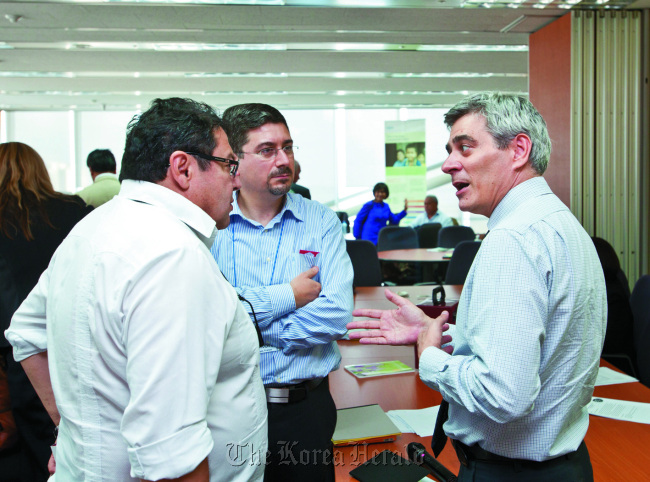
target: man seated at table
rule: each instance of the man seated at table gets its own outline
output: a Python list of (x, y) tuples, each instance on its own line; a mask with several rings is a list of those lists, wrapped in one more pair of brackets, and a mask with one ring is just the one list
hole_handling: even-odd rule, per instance
[(462, 100), (445, 115), (445, 123), (451, 130), (442, 171), (451, 175), (461, 210), (489, 216), (488, 233), (471, 267), (459, 302), (456, 327), (446, 334), (448, 315), (430, 319), (410, 302), (387, 291), (386, 297), (398, 306), (397, 311), (355, 310), (354, 316), (370, 316), (372, 320), (352, 322), (347, 328), (368, 328), (366, 332), (352, 332), (350, 338), (360, 338), (362, 343), (389, 344), (418, 343), (420, 379), (444, 396), (431, 445), (437, 457), (449, 436), (461, 462), (459, 481), (589, 481), (594, 479), (588, 452), (583, 440), (589, 423), (587, 408), (595, 384), (606, 325), (606, 295), (603, 275), (592, 240), (566, 206), (551, 191), (542, 176), (549, 161), (551, 145), (544, 119), (524, 96), (482, 92)]
[(421, 226), (428, 223), (440, 223), (442, 228), (454, 225), (452, 219), (440, 211), (438, 209), (438, 200), (436, 196), (432, 195), (427, 195), (424, 202), (425, 212), (420, 214), (410, 226), (414, 228)]

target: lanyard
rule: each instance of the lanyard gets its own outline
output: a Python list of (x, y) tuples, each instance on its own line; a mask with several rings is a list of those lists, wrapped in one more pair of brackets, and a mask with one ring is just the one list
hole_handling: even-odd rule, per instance
[[(281, 222), (280, 234), (273, 263), (272, 271), (270, 279), (268, 285), (272, 285), (275, 270), (278, 256), (283, 234), (284, 224), (285, 219), (283, 215)], [(236, 265), (235, 240), (235, 223), (231, 223), (232, 229), (231, 231), (232, 235), (232, 242), (233, 264), (233, 276), (234, 286), (238, 286), (237, 279)]]

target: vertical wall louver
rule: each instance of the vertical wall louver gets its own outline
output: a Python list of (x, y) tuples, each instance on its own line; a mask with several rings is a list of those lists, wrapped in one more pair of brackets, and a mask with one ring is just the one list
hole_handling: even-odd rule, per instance
[(649, 162), (643, 150), (650, 134), (643, 132), (644, 71), (643, 16), (639, 11), (604, 11), (574, 11), (572, 21), (572, 91), (571, 206), (574, 213), (591, 235), (607, 239), (617, 252), (623, 269), (632, 284), (647, 270), (648, 247), (647, 242), (647, 198), (644, 193), (648, 189), (647, 171), (643, 164)]

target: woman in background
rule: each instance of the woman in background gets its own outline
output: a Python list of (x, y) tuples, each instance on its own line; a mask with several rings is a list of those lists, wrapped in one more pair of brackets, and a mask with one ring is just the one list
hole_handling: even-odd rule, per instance
[[(0, 472), (5, 474), (3, 480), (31, 482), (46, 481), (49, 476), (47, 466), (51, 453), (50, 447), (54, 442), (54, 425), (19, 363), (14, 361), (9, 344), (3, 334), (9, 325), (12, 315), (36, 284), (41, 274), (46, 268), (55, 250), (77, 222), (93, 209), (86, 206), (82, 199), (76, 196), (65, 195), (54, 190), (42, 158), (34, 149), (21, 142), (0, 143), (0, 354), (6, 363), (11, 406), (18, 433), (18, 445), (14, 450), (17, 458), (11, 462), (0, 454)], [(16, 473), (9, 476), (11, 469)]]
[(406, 216), (408, 207), (408, 203), (405, 199), (404, 210), (397, 214), (392, 214), (389, 205), (383, 201), (388, 198), (389, 194), (388, 186), (385, 183), (381, 182), (375, 185), (373, 189), (374, 199), (364, 204), (358, 214), (354, 223), (353, 232), (356, 239), (362, 239), (372, 241), (376, 246), (379, 231), (388, 224), (399, 224), (400, 220)]

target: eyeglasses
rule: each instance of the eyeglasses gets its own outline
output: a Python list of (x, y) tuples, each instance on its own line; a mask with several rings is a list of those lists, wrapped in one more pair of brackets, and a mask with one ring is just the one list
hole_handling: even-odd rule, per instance
[(279, 151), (283, 151), (288, 158), (293, 158), (295, 150), (298, 150), (298, 147), (294, 145), (290, 145), (280, 148), (263, 148), (256, 152), (242, 152), (239, 154), (247, 154), (256, 155), (266, 160), (272, 160), (276, 158), (279, 152)]
[(238, 170), (239, 165), (239, 161), (231, 159), (227, 159), (223, 158), (195, 152), (186, 151), (187, 154), (194, 156), (199, 157), (206, 160), (211, 161), (226, 163), (230, 166), (230, 176), (234, 177)]

